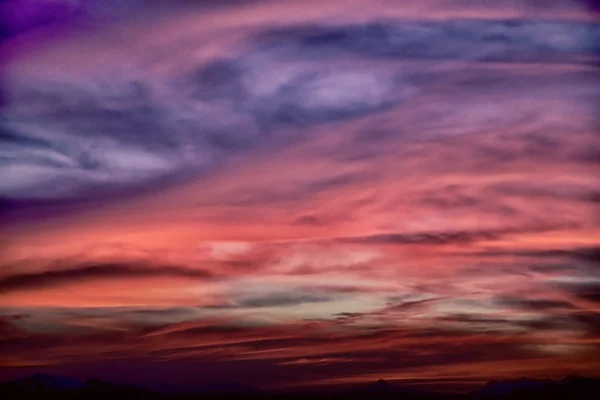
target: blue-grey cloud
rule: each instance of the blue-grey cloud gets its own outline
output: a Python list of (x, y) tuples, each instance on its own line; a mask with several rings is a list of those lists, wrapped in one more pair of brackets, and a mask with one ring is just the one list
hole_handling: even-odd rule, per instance
[(292, 54), (299, 52), (309, 52), (326, 56), (342, 52), (349, 52), (370, 57), (389, 57), (403, 59), (453, 59), (487, 61), (521, 62), (526, 61), (555, 61), (560, 62), (581, 60), (580, 56), (597, 56), (599, 51), (600, 25), (596, 23), (571, 21), (505, 20), (470, 20), (432, 21), (395, 21), (385, 20), (361, 24), (339, 25), (335, 26), (309, 25), (275, 29), (261, 36), (266, 48), (286, 51)]
[(309, 293), (300, 293), (292, 291), (282, 291), (280, 292), (274, 292), (266, 295), (254, 296), (243, 299), (238, 303), (240, 307), (258, 308), (267, 307), (274, 307), (291, 306), (308, 303), (319, 303), (331, 301), (331, 297), (323, 294)]
[[(12, 82), (7, 93), (8, 102), (0, 117), (0, 196), (16, 199), (64, 198), (99, 189), (119, 189), (172, 177), (209, 171), (231, 156), (264, 144), (283, 144), (310, 134), (309, 126), (360, 117), (407, 104), (431, 84), (432, 73), (407, 71), (392, 63), (362, 63), (338, 58), (341, 53), (353, 53), (364, 61), (383, 56), (404, 59), (440, 58), (509, 61), (572, 61), (581, 56), (595, 56), (599, 29), (597, 24), (572, 22), (499, 21), (465, 20), (441, 22), (387, 21), (329, 27), (323, 25), (287, 28), (264, 33), (251, 41), (249, 49), (225, 58), (220, 57), (168, 82), (132, 82), (125, 78), (93, 83), (51, 82), (42, 78), (35, 82)], [(405, 121), (421, 132), (440, 130), (425, 123), (441, 125), (459, 123), (463, 126), (469, 104), (458, 104), (444, 115), (421, 116), (423, 127), (413, 121)], [(479, 93), (489, 89), (489, 77), (484, 74), (482, 83), (473, 88), (473, 82), (455, 82), (458, 92)], [(590, 94), (582, 89), (579, 81), (570, 80), (580, 102), (588, 101)], [(497, 120), (472, 121), (472, 130), (481, 129), (477, 124), (505, 123)], [(487, 113), (468, 112), (486, 118)], [(503, 153), (494, 148), (494, 158)], [(590, 77), (581, 80), (589, 83)]]
[(52, 198), (72, 194), (83, 188), (123, 185), (155, 178), (169, 173), (179, 162), (181, 138), (177, 131), (166, 133), (171, 122), (151, 99), (145, 86), (136, 82), (117, 88), (104, 88), (99, 85), (81, 86), (74, 84), (52, 84), (44, 82), (34, 84), (23, 84), (9, 94), (10, 103), (3, 113), (0, 122), (0, 165), (4, 178), (0, 184), (0, 193), (10, 197)]
[(361, 288), (345, 287), (336, 287), (313, 285), (301, 286), (286, 289), (274, 290), (259, 294), (251, 292), (245, 292), (234, 294), (233, 298), (228, 302), (224, 304), (218, 304), (208, 307), (212, 309), (229, 309), (252, 308), (291, 307), (303, 304), (320, 303), (325, 303), (335, 301), (361, 291)]
[(0, 184), (0, 194), (14, 198), (40, 198), (67, 197), (89, 189), (120, 187), (146, 182), (187, 171), (199, 171), (212, 167), (228, 156), (264, 143), (277, 142), (281, 128), (303, 126), (359, 116), (385, 109), (405, 97), (402, 88), (404, 84), (395, 74), (361, 68), (348, 68), (344, 71), (322, 67), (290, 65), (296, 71), (279, 79), (273, 86), (273, 75), (289, 68), (275, 60), (262, 60), (260, 66), (248, 61), (252, 56), (245, 56), (235, 60), (221, 60), (199, 68), (197, 72), (183, 79), (190, 90), (181, 89), (177, 84), (160, 89), (141, 82), (116, 82), (83, 85), (45, 82), (19, 83), (9, 94), (10, 101), (0, 120), (0, 170), (5, 178)]

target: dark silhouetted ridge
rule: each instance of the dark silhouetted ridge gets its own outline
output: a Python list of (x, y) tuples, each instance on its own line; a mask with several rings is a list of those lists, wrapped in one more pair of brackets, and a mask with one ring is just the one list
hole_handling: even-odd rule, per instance
[(263, 400), (299, 400), (303, 399), (326, 400), (330, 399), (343, 400), (375, 399), (390, 400), (560, 400), (600, 400), (600, 379), (570, 375), (560, 380), (540, 380), (525, 378), (513, 380), (492, 380), (477, 390), (466, 394), (452, 394), (420, 391), (381, 379), (370, 384), (358, 387), (332, 388), (311, 392), (262, 392), (250, 386), (246, 386), (231, 382), (217, 382), (201, 384), (192, 390), (166, 392), (120, 384), (97, 379), (89, 379), (84, 383), (76, 379), (43, 374), (36, 374), (0, 384), (0, 399), (18, 399), (22, 398), (50, 400), (59, 399), (86, 400), (90, 399), (95, 400), (137, 399), (142, 400), (214, 399)]

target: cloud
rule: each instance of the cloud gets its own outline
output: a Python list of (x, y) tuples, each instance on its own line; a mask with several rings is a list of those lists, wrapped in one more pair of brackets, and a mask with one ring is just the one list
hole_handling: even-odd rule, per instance
[(298, 201), (300, 199), (309, 198), (322, 193), (326, 193), (337, 189), (350, 188), (354, 185), (364, 183), (374, 182), (379, 174), (375, 172), (367, 171), (358, 171), (349, 173), (334, 173), (329, 176), (311, 177), (306, 177), (293, 181), (288, 181), (283, 184), (279, 184), (272, 183), (267, 188), (242, 186), (239, 190), (230, 195), (233, 199), (227, 202), (229, 205), (240, 206), (249, 206), (265, 204), (273, 204)]
[[(108, 197), (130, 188), (138, 197), (99, 210), (22, 227), (7, 236), (7, 257), (58, 257), (72, 253), (75, 261), (50, 262), (35, 272), (33, 263), (0, 268), (0, 291), (6, 315), (30, 314), (25, 319), (0, 319), (2, 361), (15, 367), (27, 362), (67, 364), (140, 359), (139, 368), (175, 365), (196, 380), (200, 371), (186, 366), (204, 362), (237, 376), (274, 372), (270, 380), (313, 382), (318, 379), (372, 380), (369, 374), (477, 376), (529, 366), (536, 374), (545, 360), (541, 348), (522, 350), (533, 342), (548, 347), (570, 342), (587, 347), (597, 332), (597, 248), (589, 245), (593, 225), (594, 177), (587, 174), (594, 140), (591, 133), (597, 74), (589, 65), (559, 65), (595, 58), (587, 34), (598, 26), (576, 22), (553, 22), (438, 19), (430, 22), (392, 20), (330, 26), (323, 23), (263, 32), (236, 46), (216, 47), (208, 60), (200, 47), (220, 34), (201, 24), (209, 36), (177, 26), (187, 39), (170, 43), (171, 30), (156, 40), (171, 59), (137, 81), (116, 73), (98, 80), (48, 74), (29, 79), (27, 69), (16, 71), (0, 121), (0, 196), (26, 200), (84, 195)], [(137, 38), (119, 50), (112, 40), (105, 65), (120, 65), (118, 52), (136, 49), (121, 66), (135, 65), (138, 57), (152, 65), (157, 42)], [(550, 363), (555, 372), (575, 364), (593, 371), (593, 363), (570, 354)], [(354, 360), (320, 375), (309, 364), (292, 360)], [(60, 209), (72, 211), (96, 202), (59, 201)], [(193, 181), (163, 192), (161, 183), (181, 178)], [(249, 31), (237, 25), (225, 35), (232, 42)], [(119, 254), (143, 254), (149, 261), (128, 261)], [(108, 261), (87, 261), (105, 253)], [(437, 64), (429, 60), (469, 61)], [(106, 59), (94, 50), (93, 61)], [(148, 183), (152, 191), (137, 191)]]
[(464, 231), (439, 231), (408, 233), (395, 233), (379, 234), (364, 236), (336, 238), (341, 242), (363, 244), (416, 244), (431, 245), (462, 244), (483, 241), (493, 241), (514, 234), (552, 230), (552, 226), (539, 225), (519, 228), (505, 227), (495, 229)]
[(318, 69), (298, 74), (283, 85), (271, 96), (261, 99), (263, 102), (256, 111), (261, 122), (265, 120), (268, 125), (275, 123), (280, 124), (303, 125), (358, 117), (371, 113), (383, 110), (397, 103), (402, 97), (401, 82), (396, 82), (393, 76), (388, 76), (384, 73), (358, 69), (323, 71)]
[(576, 298), (580, 299), (594, 303), (600, 303), (600, 283), (596, 280), (590, 279), (589, 282), (567, 282), (558, 284), (558, 287), (568, 292), (573, 294)]
[(241, 299), (239, 302), (240, 307), (260, 308), (265, 307), (272, 307), (291, 306), (308, 303), (319, 303), (331, 301), (331, 297), (323, 294), (297, 293), (293, 291), (283, 291), (281, 292), (274, 292), (269, 294), (253, 296), (248, 298)]
[(461, 243), (468, 243), (483, 240), (493, 240), (498, 238), (497, 232), (489, 231), (474, 232), (460, 231), (454, 232), (442, 232), (399, 234), (382, 234), (352, 238), (344, 238), (340, 240), (352, 243), (375, 244), (424, 244), (435, 245)]
[[(541, 250), (535, 249), (528, 250), (526, 249), (516, 250), (508, 249), (500, 251), (496, 250), (494, 251), (490, 250), (476, 254), (481, 257), (502, 257), (506, 256), (515, 257), (521, 257), (533, 260), (537, 262), (550, 260), (554, 259), (567, 261), (567, 265), (547, 265), (548, 269), (582, 269), (583, 266), (598, 266), (600, 263), (600, 248), (593, 246), (578, 247), (559, 249), (545, 249)], [(537, 265), (536, 268), (545, 268), (541, 265)]]
[(580, 61), (582, 56), (596, 56), (598, 49), (598, 38), (600, 34), (599, 24), (573, 21), (487, 20), (470, 19), (466, 20), (436, 21), (401, 21), (385, 20), (360, 24), (339, 25), (335, 26), (311, 25), (275, 29), (262, 35), (265, 48), (286, 51), (291, 55), (300, 52), (308, 52), (314, 55), (331, 56), (344, 52), (356, 54), (367, 57), (379, 57), (403, 59), (452, 59), (482, 61), (525, 62), (553, 61), (558, 62)]
[[(303, 323), (253, 326), (233, 325), (224, 321), (197, 320), (155, 328), (133, 329), (127, 332), (80, 335), (72, 332), (59, 334), (37, 333), (0, 341), (0, 345), (8, 363), (17, 363), (27, 359), (41, 365), (52, 357), (64, 365), (80, 364), (84, 359), (111, 365), (126, 363), (128, 359), (137, 359), (136, 371), (142, 371), (150, 365), (160, 365), (163, 376), (174, 368), (190, 369), (192, 365), (197, 365), (188, 382), (198, 382), (198, 371), (203, 369), (203, 362), (210, 361), (207, 375), (212, 377), (216, 370), (223, 369), (222, 374), (229, 379), (241, 379), (256, 369), (256, 363), (261, 363), (260, 376), (254, 377), (256, 384), (273, 384), (273, 372), (277, 382), (288, 385), (315, 384), (317, 380), (339, 379), (360, 382), (372, 381), (374, 376), (419, 376), (427, 380), (429, 370), (435, 365), (435, 372), (450, 376), (467, 373), (485, 379), (489, 373), (494, 373), (500, 364), (505, 372), (518, 365), (536, 362), (545, 355), (539, 350), (523, 351), (523, 346), (530, 342), (521, 335), (504, 335), (492, 330), (486, 332), (452, 328), (439, 321), (435, 325), (400, 327), (376, 330), (362, 329), (339, 329), (335, 322)], [(354, 360), (350, 363), (342, 362), (330, 363), (326, 373), (308, 363), (292, 361), (301, 360)], [(593, 324), (594, 315), (580, 315), (582, 324)], [(553, 356), (553, 360), (572, 360), (571, 356)], [(139, 362), (150, 358), (161, 363)], [(541, 338), (535, 344), (550, 343)]]
[(294, 285), (285, 290), (281, 289), (272, 290), (258, 287), (253, 290), (246, 288), (241, 288), (239, 291), (231, 293), (231, 297), (226, 304), (218, 304), (213, 306), (209, 306), (210, 309), (230, 309), (251, 308), (290, 307), (313, 304), (318, 308), (318, 304), (337, 301), (343, 298), (348, 298), (354, 295), (364, 293), (367, 289), (360, 287), (354, 287), (327, 285)]
[[(245, 130), (253, 132), (259, 138), (265, 136), (272, 137), (272, 130), (293, 127), (305, 127), (320, 123), (359, 117), (384, 110), (407, 98), (414, 91), (401, 75), (389, 68), (371, 68), (348, 63), (335, 66), (317, 63), (311, 58), (291, 60), (281, 52), (264, 52), (259, 46), (235, 57), (219, 59), (199, 68), (190, 77), (181, 77), (179, 86), (188, 91), (190, 98), (198, 101), (206, 107), (222, 107), (235, 113), (245, 121)], [(235, 147), (251, 145), (252, 135), (246, 137), (247, 142), (239, 142), (245, 139), (239, 132), (226, 140), (222, 145)], [(214, 137), (221, 141), (222, 134)]]
[(23, 336), (27, 336), (25, 332), (20, 329), (14, 324), (14, 320), (7, 318), (0, 317), (0, 347), (2, 342), (14, 339), (22, 338)]
[(308, 214), (310, 215), (304, 215), (297, 217), (294, 221), (294, 223), (301, 225), (317, 226), (322, 225), (325, 223), (318, 216)]
[(594, 198), (598, 195), (596, 185), (590, 184), (579, 184), (568, 182), (557, 181), (552, 183), (534, 182), (504, 182), (488, 186), (485, 191), (497, 196), (509, 196), (535, 198), (545, 198), (587, 202), (594, 203)]
[(572, 317), (575, 322), (583, 327), (587, 333), (589, 337), (593, 338), (597, 338), (600, 334), (600, 313), (587, 311), (583, 311), (578, 313), (573, 313)]
[(45, 198), (62, 197), (76, 194), (82, 190), (97, 187), (115, 187), (142, 182), (168, 175), (182, 163), (177, 160), (182, 139), (177, 130), (165, 131), (169, 126), (163, 110), (153, 102), (148, 87), (138, 82), (112, 83), (113, 85), (65, 83), (61, 84), (43, 81), (35, 83), (23, 83), (11, 89), (9, 96), (9, 106), (5, 108), (0, 129), (0, 141), (2, 145), (0, 168), (6, 178), (0, 184), (0, 193), (7, 197), (26, 198)]
[[(431, 72), (400, 69), (392, 63), (369, 62), (382, 56), (405, 59), (437, 58), (518, 61), (570, 60), (580, 56), (594, 56), (599, 28), (595, 24), (579, 22), (558, 22), (471, 20), (437, 22), (389, 21), (334, 26), (320, 25), (267, 30), (247, 42), (247, 49), (228, 56), (221, 56), (171, 78), (152, 82), (115, 76), (96, 77), (96, 82), (67, 81), (40, 76), (32, 81), (14, 80), (7, 89), (8, 106), (3, 111), (0, 127), (0, 171), (4, 177), (0, 185), (0, 196), (20, 199), (63, 198), (113, 189), (117, 191), (159, 181), (209, 173), (235, 155), (263, 146), (275, 147), (310, 137), (310, 126), (355, 119), (389, 110), (401, 104), (406, 105), (432, 81)], [(349, 52), (358, 54), (363, 60), (349, 60), (338, 56)], [(471, 93), (474, 79), (460, 85), (459, 89)], [(450, 117), (465, 126), (461, 112), (452, 111)], [(490, 112), (474, 113), (471, 105), (461, 106), (471, 116)], [(487, 94), (491, 79), (484, 76), (481, 80)], [(437, 115), (423, 120), (446, 123)], [(472, 121), (473, 129), (480, 130), (477, 121)], [(515, 85), (505, 77), (506, 84)]]
[(577, 308), (567, 301), (548, 299), (524, 299), (507, 297), (498, 299), (496, 301), (500, 306), (519, 309), (523, 310), (540, 311), (565, 310), (572, 310)]
[(386, 109), (408, 96), (403, 89), (407, 84), (391, 72), (349, 65), (342, 69), (287, 61), (250, 52), (231, 59), (221, 59), (199, 67), (193, 75), (178, 77), (176, 83), (153, 83), (114, 78), (94, 83), (59, 83), (41, 78), (38, 82), (18, 82), (8, 90), (9, 106), (4, 110), (0, 130), (0, 169), (5, 177), (0, 184), (0, 194), (10, 198), (30, 199), (71, 197), (102, 188), (121, 189), (171, 177), (207, 172), (231, 156), (261, 145), (277, 143), (288, 139), (282, 129), (358, 117)]
[(116, 280), (126, 278), (166, 277), (205, 280), (215, 278), (214, 274), (205, 270), (196, 269), (167, 265), (137, 264), (125, 262), (92, 262), (86, 263), (84, 262), (66, 269), (61, 265), (59, 270), (54, 268), (39, 272), (23, 273), (0, 277), (0, 293), (5, 293), (23, 290), (33, 290), (96, 280), (109, 279)]
[(440, 299), (436, 297), (432, 298), (418, 299), (408, 299), (401, 297), (399, 298), (393, 299), (389, 302), (387, 306), (383, 312), (385, 313), (402, 311), (402, 312), (406, 311), (421, 310), (431, 306), (440, 301)]

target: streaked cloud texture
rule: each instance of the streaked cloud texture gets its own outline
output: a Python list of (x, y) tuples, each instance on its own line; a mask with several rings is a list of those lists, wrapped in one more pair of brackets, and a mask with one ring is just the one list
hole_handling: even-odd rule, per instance
[(125, 7), (111, 1), (75, 2), (47, 1), (8, 1), (5, 12), (11, 22), (2, 41), (7, 56), (0, 123), (0, 194), (3, 205), (0, 271), (0, 375), (8, 377), (38, 369), (139, 383), (149, 379), (186, 387), (203, 375), (207, 380), (233, 380), (268, 388), (361, 383), (381, 378), (453, 389), (467, 388), (491, 378), (555, 377), (571, 373), (592, 375), (600, 370), (599, 140), (598, 129), (600, 21), (592, 2), (480, 1), (278, 1), (172, 2), (161, 6), (138, 0)]

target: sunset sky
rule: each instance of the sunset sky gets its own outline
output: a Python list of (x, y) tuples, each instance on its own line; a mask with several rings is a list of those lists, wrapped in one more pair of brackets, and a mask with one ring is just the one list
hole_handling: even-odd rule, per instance
[(600, 118), (600, 12), (593, 1), (475, 0), (231, 0), (225, 1), (7, 0), (0, 6), (3, 17), (0, 131), (0, 379), (10, 379), (40, 371), (83, 378), (94, 377), (136, 384), (152, 383), (184, 387), (222, 379), (269, 389), (361, 384), (381, 379), (448, 390), (464, 390), (493, 379), (527, 377), (555, 378), (570, 374), (600, 376)]

